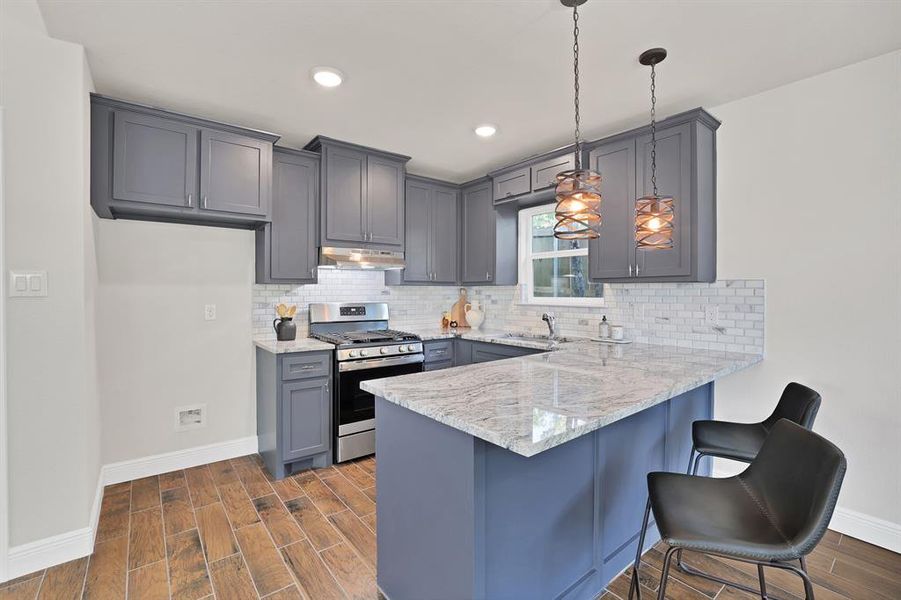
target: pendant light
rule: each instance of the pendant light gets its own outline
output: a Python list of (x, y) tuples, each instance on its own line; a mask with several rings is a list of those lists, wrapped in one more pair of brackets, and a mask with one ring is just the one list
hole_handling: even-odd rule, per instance
[(602, 199), (600, 191), (601, 175), (589, 169), (582, 169), (582, 144), (580, 132), (579, 95), (579, 47), (578, 6), (584, 3), (588, 0), (560, 0), (563, 5), (573, 9), (574, 99), (575, 131), (575, 169), (559, 173), (556, 178), (557, 182), (555, 192), (556, 199), (554, 237), (565, 240), (598, 238), (601, 224), (600, 206)]
[(651, 67), (651, 178), (653, 190), (652, 195), (639, 198), (636, 202), (636, 248), (647, 250), (673, 249), (673, 239), (674, 199), (670, 196), (660, 196), (658, 193), (656, 175), (656, 109), (655, 66), (666, 58), (668, 52), (663, 48), (653, 48), (642, 53), (639, 58), (640, 64)]

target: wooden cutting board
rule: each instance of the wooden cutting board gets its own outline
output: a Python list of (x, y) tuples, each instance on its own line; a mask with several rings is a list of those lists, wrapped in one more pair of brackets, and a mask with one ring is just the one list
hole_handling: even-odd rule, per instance
[(467, 295), (467, 290), (464, 288), (460, 288), (460, 296), (456, 303), (455, 302), (451, 309), (451, 321), (457, 321), (458, 327), (469, 327), (469, 325), (465, 315), (465, 307), (469, 302)]

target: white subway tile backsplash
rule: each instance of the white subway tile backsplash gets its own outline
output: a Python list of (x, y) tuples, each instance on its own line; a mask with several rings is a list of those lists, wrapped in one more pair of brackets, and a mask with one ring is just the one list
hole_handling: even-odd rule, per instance
[[(605, 307), (538, 306), (518, 304), (518, 286), (467, 287), (469, 297), (481, 304), (486, 313), (484, 329), (524, 330), (539, 333), (546, 331), (546, 326), (539, 318), (543, 312), (553, 312), (557, 317), (558, 329), (562, 335), (595, 336), (602, 317), (606, 315), (609, 322), (624, 325), (627, 338), (640, 342), (732, 351), (762, 353), (764, 346), (765, 282), (761, 280), (722, 280), (712, 283), (652, 283), (604, 284)], [(392, 326), (399, 328), (435, 327), (440, 324), (441, 316), (458, 298), (459, 288), (448, 286), (385, 286), (383, 272), (320, 270), (318, 284), (300, 286), (267, 284), (254, 286), (252, 309), (254, 335), (274, 338), (271, 323), (275, 317), (274, 306), (280, 302), (298, 305), (297, 317), (298, 335), (307, 336), (308, 304), (314, 302), (383, 301), (390, 304)], [(719, 318), (715, 326), (705, 323), (705, 306), (709, 304), (718, 304)]]

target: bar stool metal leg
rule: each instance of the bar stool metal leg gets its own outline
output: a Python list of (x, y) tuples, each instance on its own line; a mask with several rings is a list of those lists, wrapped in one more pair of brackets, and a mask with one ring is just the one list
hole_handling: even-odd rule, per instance
[(686, 474), (692, 474), (693, 460), (694, 462), (695, 447), (693, 444), (690, 453)]
[(670, 568), (673, 555), (678, 549), (670, 546), (665, 555), (658, 592), (658, 600), (665, 600), (665, 592)]
[(639, 574), (639, 570), (644, 542), (651, 509), (650, 498), (648, 498), (639, 536), (635, 560), (633, 566), (633, 572), (629, 592), (629, 600), (633, 599), (633, 588), (635, 591), (635, 599), (640, 600), (641, 596)]
[(762, 564), (757, 564), (759, 580), (760, 588), (760, 595), (762, 600), (768, 600), (764, 571), (764, 568)]

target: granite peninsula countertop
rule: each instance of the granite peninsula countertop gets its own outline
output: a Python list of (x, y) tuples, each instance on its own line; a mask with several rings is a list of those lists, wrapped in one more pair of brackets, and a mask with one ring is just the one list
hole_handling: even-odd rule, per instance
[[(641, 344), (611, 345), (588, 341), (561, 343), (555, 351), (435, 371), (364, 381), (361, 388), (394, 403), (466, 433), (525, 456), (530, 457), (761, 361), (762, 355)], [(481, 332), (462, 334), (463, 339), (474, 339), (469, 335), (492, 336)]]
[(305, 337), (299, 337), (295, 340), (291, 341), (278, 341), (270, 339), (254, 339), (255, 346), (275, 354), (317, 351), (330, 351), (335, 349), (334, 345), (329, 343), (323, 342), (313, 338)]

